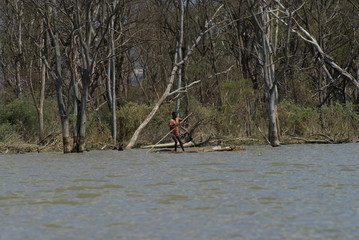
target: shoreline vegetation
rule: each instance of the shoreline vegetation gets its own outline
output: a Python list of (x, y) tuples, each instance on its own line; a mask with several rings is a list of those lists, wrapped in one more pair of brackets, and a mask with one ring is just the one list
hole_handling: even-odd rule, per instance
[[(267, 139), (268, 123), (265, 104), (259, 104), (255, 107), (256, 111), (252, 111), (248, 108), (242, 107), (245, 103), (241, 95), (234, 94), (241, 89), (230, 87), (223, 93), (231, 99), (222, 99), (229, 103), (221, 107), (213, 106), (206, 106), (193, 99), (189, 99), (188, 106), (193, 115), (185, 122), (181, 131), (185, 142), (193, 141), (196, 146), (204, 147), (219, 146), (238, 146), (258, 144), (269, 144)], [(278, 104), (278, 118), (281, 145), (292, 144), (334, 144), (359, 142), (359, 116), (355, 105), (334, 103), (328, 106), (316, 107), (307, 107), (284, 100)], [(62, 151), (62, 140), (61, 129), (56, 112), (50, 109), (55, 109), (56, 101), (50, 98), (45, 101), (46, 116), (45, 121), (46, 130), (41, 142), (39, 139), (36, 110), (27, 97), (23, 97), (7, 104), (0, 104), (0, 153), (13, 153)], [(86, 151), (97, 150), (122, 150), (138, 127), (151, 109), (150, 105), (131, 102), (122, 102), (117, 111), (118, 136), (116, 145), (111, 137), (110, 112), (105, 106), (89, 115), (87, 132)], [(174, 107), (174, 102), (167, 102), (161, 106), (158, 112), (141, 134), (135, 148), (157, 143), (161, 139), (168, 133), (168, 123), (171, 111)], [(169, 136), (159, 143), (171, 143), (172, 139)], [(180, 111), (181, 117), (187, 116), (186, 111)]]
[[(268, 125), (265, 104), (259, 104), (255, 107), (256, 111), (252, 111), (248, 108), (241, 107), (246, 103), (240, 95), (234, 94), (241, 89), (231, 87), (224, 94), (232, 99), (222, 99), (229, 103), (221, 107), (213, 106), (206, 106), (193, 99), (189, 99), (188, 106), (193, 115), (185, 122), (181, 131), (184, 142), (193, 141), (197, 147), (227, 146), (238, 146), (258, 144), (262, 145), (269, 144), (267, 137)], [(284, 100), (278, 104), (278, 118), (281, 145), (292, 144), (334, 144), (359, 142), (359, 116), (355, 105), (334, 103), (328, 106), (316, 107), (307, 107)], [(50, 98), (45, 101), (46, 115), (45, 122), (46, 130), (41, 142), (39, 139), (36, 110), (27, 97), (23, 97), (7, 104), (0, 104), (0, 153), (51, 152), (61, 152), (63, 148), (62, 143), (61, 127), (56, 112), (50, 109), (55, 109), (56, 101)], [(131, 102), (122, 102), (117, 111), (118, 136), (116, 145), (111, 137), (110, 112), (105, 106), (89, 115), (87, 132), (86, 151), (97, 150), (122, 150), (138, 127), (151, 109), (150, 105)], [(138, 148), (156, 143), (168, 133), (168, 123), (171, 111), (174, 107), (174, 101), (163, 104), (155, 116), (141, 134), (134, 148)], [(159, 143), (173, 143), (169, 136)], [(182, 117), (187, 115), (184, 111), (180, 111)]]
[[(38, 152), (62, 152), (62, 144), (55, 144), (44, 146), (32, 143), (0, 143), (0, 153), (3, 154), (25, 153)], [(309, 138), (291, 136), (293, 137), (284, 137), (286, 140), (280, 144), (282, 145), (297, 144), (333, 144), (354, 143), (358, 143), (359, 139), (338, 139), (336, 140), (326, 136), (318, 134), (309, 137)], [(211, 147), (219, 145), (222, 146), (233, 146), (258, 145), (269, 145), (263, 139), (243, 138), (238, 138), (234, 139), (222, 139), (210, 140), (205, 144), (201, 143), (197, 144), (195, 142), (193, 147)], [(110, 143), (100, 143), (102, 142), (92, 143), (91, 142), (86, 145), (88, 146), (87, 151), (104, 150), (120, 150)], [(141, 147), (136, 148), (139, 149), (145, 149)], [(185, 147), (188, 148), (193, 148), (191, 147)]]
[(353, 1), (284, 1), (251, 1), (239, 0), (217, 1), (114, 1), (112, 5), (104, 1), (95, 1), (89, 5), (82, 1), (51, 1), (51, 8), (47, 1), (21, 1), (11, 4), (0, 4), (0, 153), (62, 151), (66, 153), (96, 150), (135, 148), (160, 142), (172, 142), (171, 137), (161, 140), (169, 131), (168, 122), (173, 111), (179, 112), (181, 117), (191, 115), (182, 127), (183, 142), (193, 141), (203, 146), (266, 144), (276, 147), (284, 144), (303, 143), (332, 144), (336, 143), (359, 142), (359, 52), (357, 6)]
[[(223, 88), (223, 94), (229, 98), (222, 99), (229, 104), (218, 106), (206, 106), (191, 97), (187, 105), (189, 109), (188, 113), (184, 110), (180, 112), (182, 118), (190, 112), (193, 113), (183, 126), (180, 133), (184, 136), (183, 142), (193, 141), (196, 146), (204, 147), (219, 146), (238, 146), (258, 144), (270, 144), (267, 138), (268, 126), (265, 104), (257, 104), (254, 108), (243, 107), (251, 96), (244, 97), (236, 92), (241, 92), (241, 87), (235, 87), (231, 84), (231, 88)], [(330, 105), (325, 105), (319, 108), (314, 106), (303, 106), (284, 100), (278, 104), (278, 120), (280, 132), (280, 145), (293, 144), (334, 144), (359, 142), (359, 116), (355, 105), (334, 103)], [(0, 153), (48, 152), (52, 151), (59, 152), (63, 150), (61, 128), (56, 111), (50, 111), (56, 108), (56, 101), (50, 98), (45, 101), (46, 116), (44, 122), (46, 127), (40, 142), (35, 108), (27, 96), (25, 96), (7, 104), (0, 104)], [(88, 122), (86, 146), (85, 151), (98, 150), (123, 150), (135, 131), (151, 109), (151, 105), (132, 102), (121, 102), (117, 112), (117, 122), (118, 128), (116, 145), (111, 137), (110, 111), (105, 106), (89, 114)], [(163, 104), (154, 117), (143, 131), (134, 148), (138, 148), (156, 143), (168, 133), (168, 123), (171, 111), (174, 107), (174, 101)], [(168, 136), (160, 143), (171, 143), (172, 139)]]

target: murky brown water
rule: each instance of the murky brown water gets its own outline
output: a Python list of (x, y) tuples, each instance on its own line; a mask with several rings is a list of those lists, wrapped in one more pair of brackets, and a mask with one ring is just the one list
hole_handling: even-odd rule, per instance
[(146, 150), (116, 151), (95, 151), (82, 154), (42, 153), (0, 155), (0, 240), (87, 239), (149, 239), (170, 240), (277, 239), (359, 239), (359, 144), (344, 144), (342, 145), (291, 145), (274, 148), (267, 146), (248, 146), (246, 151), (235, 152), (185, 154), (146, 154)]

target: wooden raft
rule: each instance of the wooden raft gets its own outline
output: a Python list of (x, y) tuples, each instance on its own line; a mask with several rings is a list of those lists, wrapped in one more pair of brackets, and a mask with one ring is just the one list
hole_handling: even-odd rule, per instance
[[(161, 144), (153, 145), (142, 146), (141, 148), (145, 149), (162, 148), (170, 148), (175, 146), (174, 142), (170, 142), (172, 143), (165, 143)], [(189, 142), (183, 143), (183, 146), (186, 147), (194, 147), (195, 145), (196, 144), (191, 141)]]
[(198, 148), (186, 150), (184, 151), (180, 150), (176, 151), (168, 149), (162, 149), (152, 150), (149, 152), (154, 153), (190, 153), (194, 153), (211, 152), (215, 152), (234, 151), (242, 151), (246, 149), (243, 147), (239, 147), (235, 146), (237, 147), (232, 147), (214, 148)]

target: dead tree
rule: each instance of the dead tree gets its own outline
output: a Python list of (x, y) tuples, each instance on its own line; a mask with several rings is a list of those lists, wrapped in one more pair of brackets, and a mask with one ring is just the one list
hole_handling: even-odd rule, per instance
[[(76, 94), (77, 99), (76, 99), (78, 108), (77, 113), (77, 118), (75, 130), (74, 147), (74, 152), (83, 152), (85, 149), (87, 120), (87, 105), (89, 98), (90, 85), (96, 80), (93, 77), (93, 73), (97, 63), (97, 58), (100, 52), (100, 48), (112, 22), (112, 18), (113, 14), (107, 14), (108, 5), (106, 1), (101, 2), (90, 1), (89, 3), (74, 1), (74, 10), (73, 14), (70, 14), (71, 20), (74, 24), (74, 30), (76, 33), (76, 39), (77, 49), (80, 57), (79, 61), (80, 63), (79, 67), (81, 75), (79, 95)], [(115, 1), (115, 12), (117, 7), (118, 1)]]
[[(65, 98), (63, 75), (62, 64), (63, 58), (61, 46), (60, 33), (58, 25), (59, 24), (58, 19), (58, 11), (57, 7), (56, 0), (52, 0), (50, 4), (46, 5), (47, 4), (41, 5), (34, 1), (31, 2), (35, 5), (42, 16), (46, 24), (46, 30), (50, 38), (51, 47), (53, 50), (54, 56), (42, 49), (41, 53), (41, 57), (48, 70), (49, 73), (53, 80), (55, 85), (57, 102), (58, 106), (58, 110), (61, 122), (63, 145), (63, 153), (69, 153), (72, 151), (70, 129), (70, 122), (69, 115)], [(50, 60), (52, 57), (56, 60), (54, 65), (50, 65)], [(43, 47), (46, 48), (45, 44)]]
[[(347, 71), (338, 65), (331, 56), (328, 55), (322, 48), (315, 37), (307, 30), (303, 27), (294, 19), (294, 25), (291, 29), (292, 32), (297, 34), (300, 38), (306, 42), (311, 44), (317, 51), (319, 53), (320, 59), (323, 63), (325, 63), (335, 71), (351, 82), (357, 88), (359, 88), (359, 81), (354, 77)], [(282, 13), (289, 17), (290, 16), (294, 15), (292, 11), (292, 14), (279, 0), (275, 0), (275, 2), (279, 4), (277, 5), (279, 6)], [(278, 15), (273, 15), (273, 11), (271, 14), (287, 26), (288, 26), (288, 22), (287, 24), (283, 19), (279, 18), (278, 19)], [(295, 13), (298, 11), (296, 10), (293, 12)]]
[[(278, 32), (276, 31), (277, 25), (270, 13), (271, 11), (270, 5), (265, 1), (259, 1), (256, 3), (252, 0), (247, 0), (256, 26), (257, 38), (257, 56), (262, 69), (263, 78), (265, 86), (265, 92), (267, 100), (267, 110), (269, 122), (268, 133), (268, 138), (270, 143), (273, 147), (280, 146), (277, 116), (278, 94), (277, 83), (275, 69), (274, 59), (276, 52), (276, 41)], [(258, 12), (254, 11), (257, 6)]]
[[(151, 120), (156, 113), (159, 108), (167, 97), (168, 97), (170, 93), (175, 80), (176, 74), (178, 73), (178, 69), (187, 62), (188, 58), (190, 57), (193, 52), (195, 48), (201, 40), (204, 35), (209, 31), (214, 24), (214, 20), (217, 14), (223, 6), (222, 4), (217, 10), (211, 19), (205, 23), (204, 28), (200, 33), (191, 47), (186, 53), (182, 60), (183, 61), (177, 61), (179, 54), (179, 42), (178, 40), (177, 45), (174, 60), (175, 58), (175, 62), (170, 75), (168, 83), (166, 89), (160, 98), (146, 118), (140, 125), (136, 130), (126, 148), (133, 148), (137, 140), (140, 133), (147, 125)], [(180, 31), (180, 35), (183, 34), (183, 27)], [(180, 25), (183, 26), (183, 24)]]

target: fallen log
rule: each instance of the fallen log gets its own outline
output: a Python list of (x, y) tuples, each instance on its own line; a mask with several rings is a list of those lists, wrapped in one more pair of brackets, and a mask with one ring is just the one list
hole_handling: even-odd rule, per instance
[(292, 139), (304, 142), (304, 143), (313, 144), (333, 144), (346, 143), (353, 142), (348, 138), (340, 139), (336, 139), (336, 140), (328, 138), (326, 139), (309, 139), (298, 137), (291, 137)]

